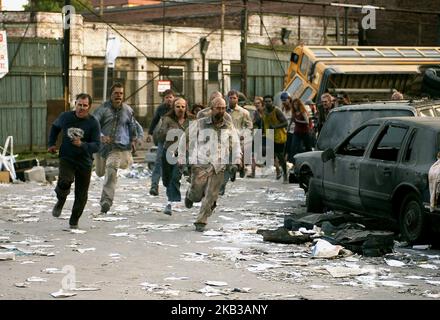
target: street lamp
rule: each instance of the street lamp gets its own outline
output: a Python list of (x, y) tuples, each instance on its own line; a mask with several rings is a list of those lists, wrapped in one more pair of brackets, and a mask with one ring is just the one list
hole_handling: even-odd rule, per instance
[(205, 60), (206, 54), (210, 43), (205, 36), (199, 39), (200, 45), (200, 50), (202, 58), (202, 95), (203, 105), (206, 105), (206, 94), (205, 75)]

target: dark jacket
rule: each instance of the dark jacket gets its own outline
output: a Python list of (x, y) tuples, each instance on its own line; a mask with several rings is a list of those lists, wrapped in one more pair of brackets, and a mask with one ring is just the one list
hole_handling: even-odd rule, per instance
[(167, 104), (163, 103), (156, 109), (156, 110), (149, 128), (148, 133), (149, 135), (153, 135), (153, 133), (160, 120), (166, 113), (170, 111), (170, 107)]
[[(48, 146), (50, 147), (55, 145), (58, 135), (61, 131), (63, 132), (62, 141), (59, 153), (60, 159), (63, 159), (86, 170), (92, 168), (93, 158), (92, 154), (98, 152), (100, 145), (100, 126), (98, 121), (91, 115), (87, 118), (79, 118), (75, 115), (75, 111), (69, 111), (63, 113), (56, 119), (52, 125), (50, 132)], [(73, 145), (69, 136), (69, 128), (76, 128), (82, 130), (83, 137), (81, 139), (82, 143), (80, 147)]]

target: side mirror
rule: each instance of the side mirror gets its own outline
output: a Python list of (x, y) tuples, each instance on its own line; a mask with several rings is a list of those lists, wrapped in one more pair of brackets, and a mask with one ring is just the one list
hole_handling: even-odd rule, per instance
[(321, 157), (321, 158), (324, 163), (330, 160), (336, 159), (335, 158), (335, 153), (333, 149), (331, 148), (329, 148), (322, 152)]

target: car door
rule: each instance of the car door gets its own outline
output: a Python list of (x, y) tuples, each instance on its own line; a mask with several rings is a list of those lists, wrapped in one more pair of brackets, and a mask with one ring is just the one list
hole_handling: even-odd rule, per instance
[(358, 210), (362, 208), (362, 204), (359, 195), (359, 181), (360, 163), (371, 140), (379, 128), (379, 124), (372, 124), (363, 126), (357, 130), (344, 141), (341, 145), (336, 148), (334, 159), (323, 163), (323, 177), (324, 201), (335, 208)]
[(399, 162), (404, 145), (409, 129), (408, 127), (403, 125), (387, 124), (382, 128), (369, 151), (360, 164), (360, 168), (359, 185), (362, 204), (366, 211), (373, 215), (383, 212), (391, 212), (392, 206), (391, 197), (397, 183), (398, 169)]

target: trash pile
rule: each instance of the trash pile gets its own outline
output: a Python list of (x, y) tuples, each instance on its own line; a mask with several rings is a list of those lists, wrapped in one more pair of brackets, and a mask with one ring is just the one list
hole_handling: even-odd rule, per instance
[[(273, 242), (280, 243), (301, 244), (314, 241), (318, 244), (328, 243), (328, 245), (335, 245), (361, 255), (368, 257), (377, 257), (382, 256), (393, 251), (395, 234), (391, 231), (381, 230), (369, 230), (374, 221), (357, 215), (344, 213), (340, 214), (330, 212), (326, 214), (309, 214), (302, 216), (286, 216), (284, 220), (284, 226), (274, 230), (267, 230), (261, 229), (256, 232), (263, 236), (263, 240)], [(335, 257), (339, 254), (335, 252)]]

